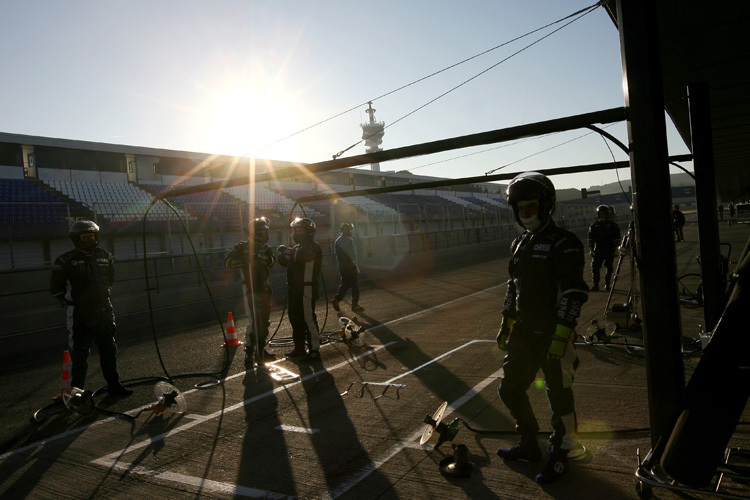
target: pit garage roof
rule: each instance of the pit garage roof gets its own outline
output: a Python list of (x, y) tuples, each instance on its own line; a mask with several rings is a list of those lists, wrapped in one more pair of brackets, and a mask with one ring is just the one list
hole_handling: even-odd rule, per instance
[[(722, 201), (743, 201), (750, 198), (750, 5), (746, 0), (732, 0), (724, 2), (705, 2), (678, 0), (659, 0), (657, 4), (659, 37), (665, 107), (683, 140), (691, 151), (689, 108), (687, 97), (687, 85), (706, 81), (709, 88), (712, 132), (718, 199)], [(611, 0), (606, 8), (616, 25), (617, 0)]]

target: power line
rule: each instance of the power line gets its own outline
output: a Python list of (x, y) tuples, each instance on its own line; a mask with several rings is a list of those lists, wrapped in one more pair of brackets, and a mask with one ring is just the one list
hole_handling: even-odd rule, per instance
[[(421, 110), (440, 99), (472, 81), (519, 54), (554, 34), (593, 11), (599, 6), (601, 1), (593, 6), (586, 9), (584, 13), (572, 20), (520, 49), (512, 54), (452, 88), (429, 101), (384, 127), (384, 129), (390, 127)], [(366, 140), (371, 136), (368, 136), (346, 148), (333, 156), (333, 160), (337, 158)], [(572, 14), (552, 24), (568, 19), (577, 14)]]
[[(300, 134), (337, 118), (360, 108), (370, 102), (374, 102), (398, 92), (442, 73), (519, 40), (580, 14), (586, 15), (600, 6), (606, 4), (607, 0), (601, 0), (597, 3), (577, 11), (564, 17), (486, 50), (409, 83), (371, 99), (367, 99), (366, 101), (306, 127), (293, 133), (269, 143), (243, 155), (245, 157), (264, 149), (289, 139)], [(420, 109), (428, 105), (441, 97), (439, 97), (399, 119), (399, 121), (414, 113)], [(463, 85), (462, 84), (447, 92), (446, 94)], [(485, 72), (493, 68), (489, 67)], [(483, 72), (474, 77), (480, 76)], [(544, 37), (536, 42), (541, 41)], [(527, 48), (534, 44), (530, 44)]]

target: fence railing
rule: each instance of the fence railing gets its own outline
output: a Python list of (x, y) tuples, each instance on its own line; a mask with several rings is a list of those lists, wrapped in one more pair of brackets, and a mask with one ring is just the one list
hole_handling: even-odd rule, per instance
[[(243, 239), (248, 220), (262, 214), (271, 218), (271, 242), (277, 244), (289, 242), (288, 224), (290, 215), (303, 215), (298, 206), (293, 214), (291, 205), (269, 207), (253, 205), (249, 211), (247, 204), (239, 200), (235, 203), (208, 204), (185, 203), (179, 206), (176, 214), (160, 203), (153, 206), (144, 224), (143, 217), (148, 204), (139, 203), (94, 203), (92, 214), (80, 213), (79, 207), (66, 203), (0, 203), (0, 270), (49, 267), (56, 257), (71, 248), (68, 234), (70, 225), (75, 219), (90, 218), (100, 225), (100, 246), (120, 259), (137, 258), (143, 255), (143, 240), (146, 240), (146, 254), (183, 255), (192, 253), (191, 240), (197, 252), (206, 252), (226, 248)], [(358, 237), (431, 233), (442, 231), (492, 227), (515, 224), (512, 213), (508, 208), (486, 206), (466, 207), (454, 204), (424, 203), (397, 204), (392, 213), (385, 213), (373, 204), (370, 211), (366, 205), (345, 205), (331, 200), (328, 214), (314, 216), (318, 229), (318, 237), (336, 238), (341, 221), (355, 223)], [(565, 227), (578, 227), (592, 222), (591, 206), (559, 205), (555, 218)]]

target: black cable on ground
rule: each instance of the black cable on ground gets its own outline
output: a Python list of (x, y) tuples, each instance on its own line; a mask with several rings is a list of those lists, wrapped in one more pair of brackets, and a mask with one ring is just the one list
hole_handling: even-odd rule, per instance
[[(600, 437), (604, 438), (614, 436), (620, 437), (645, 432), (650, 432), (650, 428), (632, 428), (630, 429), (617, 429), (605, 431), (599, 431), (577, 432), (578, 436), (594, 438), (595, 437)], [(478, 429), (473, 428), (464, 419), (459, 419), (466, 429), (477, 434), (489, 434), (512, 435), (518, 435), (517, 430), (500, 430)], [(552, 431), (540, 431), (536, 434), (541, 435), (548, 435), (552, 434)]]
[[(173, 383), (174, 379), (207, 376), (218, 378), (212, 385), (200, 384), (195, 388), (212, 387), (220, 383), (219, 379), (228, 369), (230, 362), (228, 347), (225, 353), (225, 359), (221, 370), (217, 372), (209, 372), (189, 373), (171, 376), (164, 363), (157, 336), (154, 319), (149, 278), (146, 239), (146, 220), (149, 213), (156, 202), (155, 198), (146, 210), (143, 217), (143, 228), (142, 235), (144, 268), (146, 289), (151, 330), (159, 361), (169, 383)], [(196, 260), (196, 264), (201, 278), (206, 286), (206, 290), (217, 317), (226, 345), (227, 339), (222, 320), (208, 282), (206, 278), (191, 236), (180, 215), (171, 203), (162, 197), (161, 201), (173, 212), (184, 231)], [(155, 381), (163, 380), (160, 376), (145, 380)], [(127, 380), (123, 384), (131, 383), (133, 381)]]

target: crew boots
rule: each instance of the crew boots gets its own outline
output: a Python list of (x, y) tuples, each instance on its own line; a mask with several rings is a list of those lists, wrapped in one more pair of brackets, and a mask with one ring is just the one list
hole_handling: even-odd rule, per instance
[(509, 460), (525, 460), (534, 463), (540, 461), (542, 457), (542, 452), (538, 444), (536, 436), (526, 436), (522, 435), (518, 444), (510, 448), (501, 448), (497, 450), (497, 455), (502, 458)]

